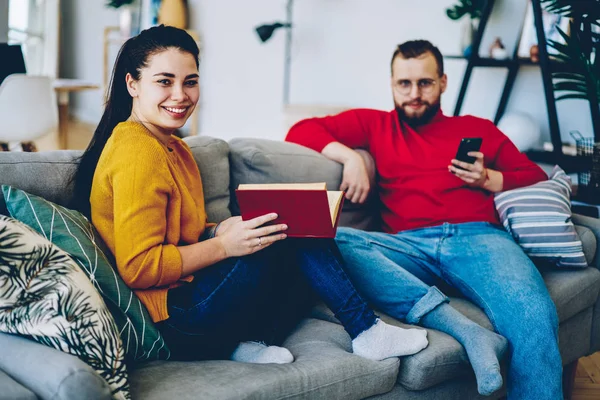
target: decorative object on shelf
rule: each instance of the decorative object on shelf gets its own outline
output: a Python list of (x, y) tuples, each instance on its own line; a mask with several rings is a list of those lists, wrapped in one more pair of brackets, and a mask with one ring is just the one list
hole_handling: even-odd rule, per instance
[(260, 39), (263, 43), (269, 40), (275, 31), (280, 28), (286, 28), (287, 30), (285, 45), (284, 73), (283, 103), (286, 107), (289, 103), (291, 64), (292, 23), (293, 0), (287, 0), (286, 11), (286, 22), (277, 22), (270, 24), (264, 24), (255, 28), (255, 30)]
[[(536, 46), (536, 54), (539, 54), (539, 45), (534, 21), (533, 8), (530, 0), (528, 3), (525, 18), (518, 49), (518, 56), (522, 58), (527, 58), (531, 57), (533, 46)], [(558, 14), (554, 14), (546, 10), (542, 10), (542, 17), (544, 28), (544, 32), (547, 40), (552, 40), (561, 41), (562, 39), (559, 30), (565, 31), (568, 29), (569, 19)], [(554, 55), (551, 48), (547, 47), (550, 56)], [(533, 62), (539, 62), (539, 56), (537, 61), (532, 59)], [(547, 0), (541, 0), (542, 3)], [(561, 2), (565, 0), (558, 0)]]
[(159, 24), (162, 24), (182, 29), (187, 29), (188, 25), (187, 19), (188, 19), (187, 5), (185, 0), (162, 0), (159, 8), (158, 19)]
[(476, 30), (477, 32), (480, 17), (486, 0), (458, 0), (458, 3), (450, 8), (446, 9), (446, 15), (451, 19), (456, 21), (461, 19), (466, 15), (470, 16), (462, 21), (460, 39), (460, 51), (463, 56), (468, 57), (471, 55), (471, 48), (474, 38)]
[(555, 50), (554, 58), (569, 65), (573, 71), (563, 72), (555, 72), (551, 75), (554, 79), (554, 90), (562, 93), (556, 100), (571, 99), (583, 99), (589, 102), (595, 141), (600, 142), (600, 110), (599, 106), (600, 92), (600, 29), (600, 0), (540, 0), (549, 12), (557, 13), (565, 19), (571, 19), (567, 29), (556, 27), (560, 40), (549, 38), (548, 43), (551, 48)]
[(119, 9), (120, 12), (119, 17), (119, 27), (122, 38), (128, 38), (137, 35), (141, 29), (141, 4), (140, 0), (110, 0), (107, 4), (108, 7)]
[(490, 48), (490, 58), (502, 60), (508, 58), (508, 53), (500, 37), (496, 37)]
[(153, 26), (158, 24), (158, 17), (161, 4), (161, 0), (150, 0), (149, 17), (150, 26)]
[(536, 44), (535, 44), (530, 47), (529, 52), (530, 60), (534, 63), (538, 63), (539, 61), (539, 46)]
[(498, 128), (506, 135), (521, 152), (525, 152), (540, 147), (541, 131), (540, 127), (531, 115), (520, 112), (514, 112), (509, 114), (508, 113), (504, 115), (498, 124)]
[(470, 57), (472, 50), (472, 45), (476, 29), (474, 25), (474, 20), (470, 19), (465, 19), (461, 22), (460, 39), (459, 44), (460, 48), (459, 49), (462, 55), (467, 58)]

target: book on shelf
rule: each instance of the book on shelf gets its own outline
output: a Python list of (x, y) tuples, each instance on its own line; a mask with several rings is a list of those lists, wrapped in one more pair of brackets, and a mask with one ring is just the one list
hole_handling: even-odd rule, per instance
[(344, 200), (344, 191), (328, 191), (325, 182), (319, 183), (265, 184), (240, 184), (236, 190), (236, 196), (243, 221), (270, 213), (278, 213), (278, 218), (268, 224), (286, 224), (289, 228), (284, 232), (290, 237), (334, 238), (336, 233), (340, 215)]

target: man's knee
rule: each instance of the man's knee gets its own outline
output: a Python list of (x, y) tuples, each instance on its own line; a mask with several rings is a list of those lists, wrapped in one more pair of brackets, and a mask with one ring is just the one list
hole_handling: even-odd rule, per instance
[(515, 318), (503, 318), (503, 320), (511, 326), (510, 330), (514, 329), (528, 336), (535, 331), (545, 336), (549, 333), (557, 333), (559, 324), (559, 321), (555, 305), (549, 297), (540, 298), (535, 296), (525, 297), (520, 304), (513, 304), (510, 308), (518, 312), (518, 316), (511, 313)]
[(335, 239), (336, 242), (339, 247), (355, 246), (361, 244), (365, 245), (369, 243), (368, 242), (365, 237), (365, 232), (358, 229), (345, 227), (339, 227)]

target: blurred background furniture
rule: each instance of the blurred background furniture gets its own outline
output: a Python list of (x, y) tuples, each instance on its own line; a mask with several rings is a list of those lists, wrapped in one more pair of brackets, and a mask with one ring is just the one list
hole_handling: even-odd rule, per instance
[(53, 78), (38, 76), (30, 76), (23, 74), (10, 74), (0, 85), (0, 125), (0, 142), (22, 142), (34, 140), (58, 129), (58, 116), (56, 104), (56, 95), (53, 85)]
[(93, 89), (99, 89), (98, 85), (78, 79), (57, 79), (53, 81), (53, 87), (56, 92), (58, 99), (59, 118), (58, 123), (59, 149), (68, 149), (68, 132), (69, 110), (69, 94), (72, 92)]

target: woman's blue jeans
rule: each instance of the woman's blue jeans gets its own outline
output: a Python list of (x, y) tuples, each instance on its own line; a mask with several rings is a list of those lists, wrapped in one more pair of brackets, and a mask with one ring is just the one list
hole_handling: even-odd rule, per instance
[(341, 256), (333, 239), (286, 239), (248, 256), (228, 259), (198, 271), (191, 283), (169, 290), (167, 298), (169, 318), (158, 325), (175, 359), (191, 360), (228, 358), (239, 342), (248, 340), (263, 341), (268, 344), (280, 344), (308, 311), (317, 298), (321, 298), (336, 315), (352, 339), (375, 323), (376, 316), (358, 294), (343, 269)]
[(346, 271), (363, 297), (381, 311), (410, 323), (418, 323), (419, 319), (448, 298), (433, 285), (448, 284), (457, 289), (466, 297), (483, 309), (497, 332), (509, 340), (509, 366), (507, 384), (509, 399), (548, 399), (557, 400), (562, 398), (562, 363), (558, 348), (558, 319), (556, 310), (538, 270), (528, 257), (502, 227), (487, 223), (446, 224), (392, 234), (362, 231), (346, 228), (339, 228), (336, 240), (346, 263)]

